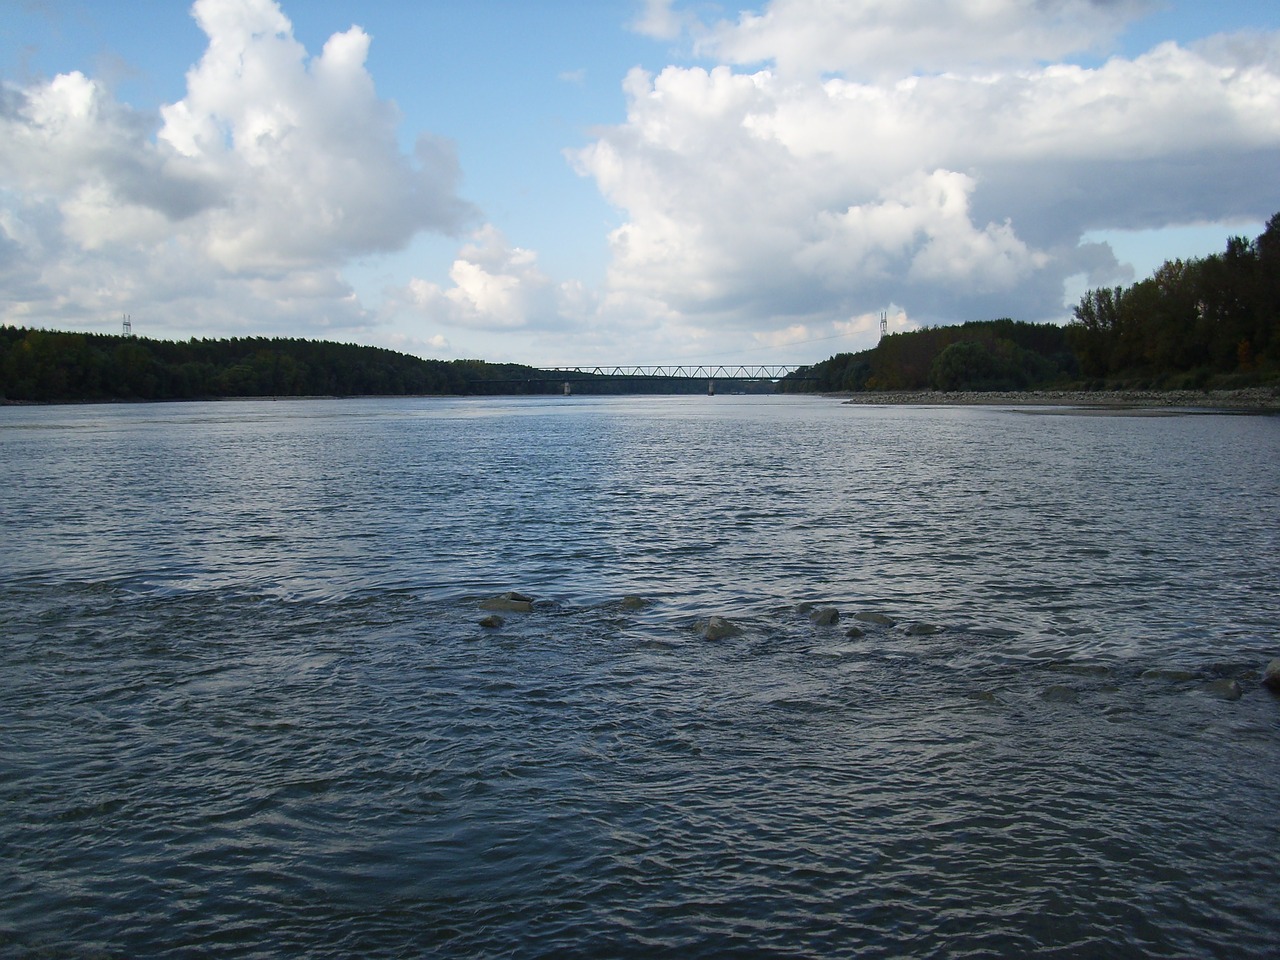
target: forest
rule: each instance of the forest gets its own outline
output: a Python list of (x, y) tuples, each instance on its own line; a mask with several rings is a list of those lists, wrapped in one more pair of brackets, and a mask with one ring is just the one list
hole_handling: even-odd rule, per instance
[[(0, 402), (60, 402), (209, 399), (245, 397), (464, 395), (561, 394), (566, 376), (519, 364), (498, 364), (477, 360), (426, 360), (379, 348), (300, 339), (239, 338), (174, 342), (127, 336), (60, 332), (0, 326)], [(705, 382), (625, 381), (575, 373), (571, 378), (573, 393), (706, 392)]]
[(1166, 261), (1152, 276), (1130, 286), (1089, 290), (1080, 300), (1068, 325), (1032, 324), (1012, 320), (976, 321), (885, 336), (874, 348), (856, 353), (843, 353), (795, 372), (778, 386), (785, 391), (963, 390), (1090, 389), (1192, 389), (1241, 387), (1280, 381), (1280, 212), (1257, 239), (1229, 238), (1224, 252), (1200, 259)]
[(239, 338), (174, 342), (127, 336), (57, 332), (4, 326), (0, 331), (0, 398), (9, 401), (142, 400), (254, 397), (524, 393), (550, 392), (561, 387), (542, 372), (526, 366), (469, 360), (425, 360), (380, 348), (298, 339)]

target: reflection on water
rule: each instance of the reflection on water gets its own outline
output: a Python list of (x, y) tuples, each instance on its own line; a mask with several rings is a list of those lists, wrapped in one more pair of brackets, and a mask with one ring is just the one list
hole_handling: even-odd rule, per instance
[[(0, 949), (5, 955), (228, 956), (711, 956), (1265, 955), (1280, 915), (1272, 854), (1280, 701), (1259, 688), (1257, 669), (1279, 651), (1280, 421), (1272, 417), (1039, 417), (1008, 409), (850, 407), (811, 398), (338, 401), (0, 409), (0, 568), (3, 898)], [(483, 629), (480, 599), (513, 588), (549, 601)], [(712, 613), (730, 617), (742, 635), (707, 642), (696, 625)], [(798, 603), (835, 604), (840, 622), (817, 627)]]

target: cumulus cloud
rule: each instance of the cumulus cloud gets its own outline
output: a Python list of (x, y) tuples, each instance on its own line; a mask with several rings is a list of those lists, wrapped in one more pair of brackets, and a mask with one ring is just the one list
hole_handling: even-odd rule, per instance
[(676, 12), (673, 7), (673, 0), (645, 0), (642, 10), (632, 23), (630, 28), (638, 33), (655, 39), (670, 40), (675, 39), (683, 33), (685, 29), (697, 22), (692, 16)]
[[(697, 49), (705, 55), (733, 64), (772, 63), (781, 73), (814, 75), (836, 73), (855, 78), (895, 78), (919, 72), (965, 71), (1056, 60), (1074, 52), (1107, 48), (1126, 24), (1153, 7), (1151, 0), (989, 0), (974, 2), (938, 0), (774, 0), (761, 12), (743, 11), (735, 21), (719, 21), (698, 38)], [(668, 10), (665, 23), (675, 16)]]
[(197, 0), (192, 13), (211, 41), (202, 59), (187, 75), (187, 97), (161, 110), (164, 122), (156, 138), (197, 169), (237, 188), (230, 202), (211, 214), (204, 246), (214, 260), (232, 270), (279, 267), (400, 248), (420, 229), (455, 230), (471, 212), (455, 195), (460, 170), (447, 147), (429, 138), (420, 138), (413, 159), (401, 155), (396, 140), (397, 112), (393, 104), (378, 99), (365, 64), (371, 38), (357, 26), (331, 37), (313, 60), (293, 37), (290, 23), (272, 0)]
[[(602, 130), (573, 160), (626, 218), (611, 234), (610, 292), (648, 300), (659, 325), (696, 329), (711, 323), (783, 342), (797, 323), (812, 331), (850, 329), (843, 318), (871, 315), (888, 303), (901, 303), (915, 324), (1009, 315), (1035, 321), (1062, 317), (1065, 280), (1084, 273), (1093, 284), (1129, 280), (1107, 246), (1080, 242), (1088, 230), (1265, 217), (1280, 206), (1280, 187), (1270, 173), (1280, 167), (1280, 34), (1218, 38), (1190, 47), (1167, 43), (1133, 59), (1114, 57), (1095, 66), (1039, 62), (1072, 50), (1102, 46), (1144, 3), (993, 0), (983, 3), (775, 0), (762, 10), (712, 27), (699, 48), (731, 62), (711, 68), (670, 66), (655, 75), (634, 69), (624, 84), (629, 109), (625, 123)], [(730, 64), (764, 64), (745, 71)]]
[(561, 303), (568, 305), (581, 292), (577, 284), (556, 285), (538, 267), (536, 254), (531, 250), (510, 246), (502, 232), (488, 223), (474, 234), (471, 241), (460, 250), (449, 271), (452, 286), (446, 287), (415, 277), (397, 299), (433, 322), (444, 326), (486, 330), (511, 330), (530, 327), (546, 328), (560, 326)]
[[(5, 270), (25, 291), (0, 308), (8, 322), (54, 322), (152, 310), (170, 316), (170, 324), (207, 333), (248, 321), (257, 332), (289, 326), (304, 313), (322, 327), (366, 325), (371, 319), (339, 274), (350, 257), (402, 249), (419, 231), (459, 232), (475, 211), (457, 196), (459, 169), (451, 144), (424, 134), (410, 157), (398, 147), (396, 106), (378, 98), (365, 64), (371, 38), (358, 27), (333, 35), (313, 58), (293, 36), (291, 24), (273, 0), (196, 0), (191, 12), (208, 38), (207, 51), (187, 75), (186, 96), (150, 115), (116, 101), (101, 84), (77, 71), (23, 87), (6, 84), (0, 97), (0, 238), (11, 250)], [(171, 290), (177, 276), (185, 289)]]

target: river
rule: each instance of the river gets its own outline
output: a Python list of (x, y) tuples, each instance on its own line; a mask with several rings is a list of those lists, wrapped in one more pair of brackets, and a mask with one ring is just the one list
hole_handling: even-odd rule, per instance
[[(1193, 411), (1085, 411), (1063, 407), (858, 407), (816, 397), (720, 397), (326, 400), (0, 408), (0, 955), (20, 957), (710, 957), (1271, 956), (1280, 919), (1275, 787), (1280, 781), (1280, 699), (1259, 686), (1261, 666), (1280, 653), (1280, 418)], [(536, 602), (486, 628), (481, 601), (514, 589)], [(729, 619), (738, 634), (711, 641), (702, 630), (712, 615)], [(812, 621), (823, 606), (840, 611), (836, 624)]]

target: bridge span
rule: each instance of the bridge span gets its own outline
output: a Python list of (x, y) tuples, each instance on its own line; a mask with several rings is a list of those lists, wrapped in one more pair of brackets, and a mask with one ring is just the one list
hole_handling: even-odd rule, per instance
[(708, 395), (714, 394), (715, 381), (777, 381), (799, 369), (798, 365), (740, 364), (671, 364), (667, 365), (591, 365), (549, 367), (544, 369), (564, 378), (564, 395), (570, 395), (573, 378), (634, 379), (675, 379), (706, 380), (708, 384)]

